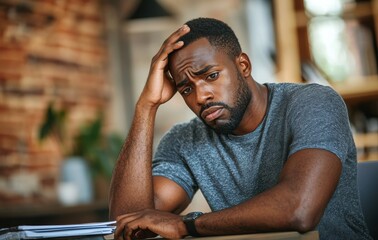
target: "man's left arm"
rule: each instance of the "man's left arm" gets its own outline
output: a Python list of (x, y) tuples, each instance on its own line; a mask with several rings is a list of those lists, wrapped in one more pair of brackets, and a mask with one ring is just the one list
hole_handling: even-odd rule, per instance
[[(334, 154), (326, 150), (316, 149), (305, 149), (292, 154), (286, 162), (277, 185), (266, 191), (238, 205), (219, 211), (205, 214), (196, 219), (195, 224), (196, 229), (199, 234), (204, 236), (219, 235), (242, 234), (260, 232), (283, 231), (293, 231), (304, 232), (309, 231), (315, 228), (319, 222), (324, 212), (326, 207), (336, 188), (341, 174), (342, 165), (340, 159)], [(173, 224), (177, 226), (176, 221), (182, 221), (175, 215), (170, 213), (153, 210), (145, 210), (138, 213), (134, 213), (130, 214), (130, 225), (137, 225), (143, 229), (149, 229), (161, 236), (167, 238), (177, 237), (178, 233), (168, 232), (167, 229), (173, 230), (166, 225)], [(176, 230), (183, 236), (188, 235), (185, 228)]]
[(236, 234), (259, 232), (291, 230), (295, 231), (304, 232), (314, 229), (319, 222), (324, 212), (326, 207), (336, 188), (341, 174), (342, 164), (338, 157), (334, 154), (328, 151), (319, 149), (305, 149), (297, 152), (290, 156), (284, 167), (277, 185), (270, 189), (245, 202), (230, 208), (217, 212), (206, 214), (196, 220), (196, 228), (199, 233), (205, 235), (213, 235)]

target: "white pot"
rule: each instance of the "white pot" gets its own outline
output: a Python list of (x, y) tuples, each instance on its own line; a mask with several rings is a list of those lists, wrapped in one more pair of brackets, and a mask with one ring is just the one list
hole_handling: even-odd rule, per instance
[(62, 204), (73, 205), (71, 204), (87, 203), (93, 201), (93, 185), (90, 170), (87, 163), (84, 158), (76, 157), (69, 157), (63, 161), (61, 168), (60, 183), (58, 189), (58, 197)]

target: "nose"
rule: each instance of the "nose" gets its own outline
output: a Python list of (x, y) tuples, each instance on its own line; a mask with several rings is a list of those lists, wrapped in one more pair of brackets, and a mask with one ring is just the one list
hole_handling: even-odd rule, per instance
[(211, 87), (207, 82), (203, 81), (199, 82), (196, 87), (196, 92), (197, 104), (201, 106), (213, 99), (214, 95)]

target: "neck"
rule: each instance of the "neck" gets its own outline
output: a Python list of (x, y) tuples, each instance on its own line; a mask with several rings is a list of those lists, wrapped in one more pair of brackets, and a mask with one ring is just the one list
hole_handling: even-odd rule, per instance
[(263, 120), (265, 116), (267, 110), (268, 100), (268, 90), (266, 86), (258, 83), (252, 78), (251, 80), (248, 80), (248, 86), (252, 93), (252, 97), (250, 102), (244, 115), (242, 120), (237, 128), (233, 132), (234, 135), (242, 135), (247, 134), (255, 130)]

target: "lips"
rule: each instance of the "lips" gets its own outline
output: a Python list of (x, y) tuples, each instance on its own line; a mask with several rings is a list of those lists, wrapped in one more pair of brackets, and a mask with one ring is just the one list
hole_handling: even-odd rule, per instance
[(211, 106), (213, 107), (206, 108), (201, 114), (201, 118), (208, 122), (210, 122), (220, 117), (223, 111), (223, 107), (221, 106)]

